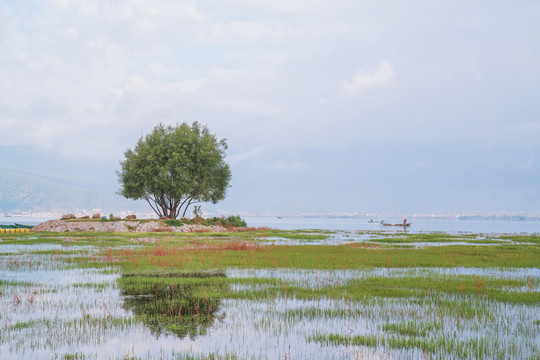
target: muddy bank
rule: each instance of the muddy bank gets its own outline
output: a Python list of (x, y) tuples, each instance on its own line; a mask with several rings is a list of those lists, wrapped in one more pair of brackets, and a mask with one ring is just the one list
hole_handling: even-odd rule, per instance
[(32, 231), (70, 232), (83, 232), (88, 231), (111, 232), (218, 232), (231, 231), (222, 226), (207, 226), (195, 224), (187, 224), (180, 226), (170, 226), (160, 221), (139, 221), (135, 220), (123, 221), (78, 221), (50, 220), (33, 227)]

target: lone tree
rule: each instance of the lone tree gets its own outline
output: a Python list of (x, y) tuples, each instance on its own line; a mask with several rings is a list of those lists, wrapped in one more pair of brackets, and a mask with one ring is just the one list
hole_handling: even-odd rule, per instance
[(201, 126), (198, 122), (194, 122), (191, 126), (186, 123), (174, 126), (165, 126), (159, 123), (149, 135), (141, 137), (133, 150), (129, 149), (125, 152), (125, 160), (120, 162), (121, 168), (117, 173), (121, 187), (120, 194), (129, 199), (137, 200), (142, 199), (146, 200), (158, 216), (174, 219), (178, 217), (183, 209), (183, 217), (190, 205), (203, 202), (209, 202), (216, 203), (225, 198), (231, 175), (230, 169), (224, 160), (227, 147), (225, 139), (218, 140), (215, 135), (211, 134), (206, 126)]

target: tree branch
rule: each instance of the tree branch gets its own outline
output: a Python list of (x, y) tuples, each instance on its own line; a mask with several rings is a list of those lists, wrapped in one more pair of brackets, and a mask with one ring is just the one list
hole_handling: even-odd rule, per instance
[(162, 216), (158, 210), (157, 209), (156, 211), (157, 205), (155, 209), (147, 195), (144, 196), (145, 199), (148, 203), (152, 209), (158, 216)]
[(185, 217), (186, 212), (190, 204), (191, 204), (192, 198), (189, 198), (189, 201), (184, 209), (184, 212), (182, 217)]

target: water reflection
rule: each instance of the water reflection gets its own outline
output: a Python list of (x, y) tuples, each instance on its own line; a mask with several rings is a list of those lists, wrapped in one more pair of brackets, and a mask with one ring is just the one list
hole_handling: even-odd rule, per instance
[(223, 274), (216, 275), (209, 277), (202, 273), (195, 273), (185, 277), (167, 276), (169, 277), (136, 276), (124, 275), (117, 281), (124, 300), (124, 307), (129, 310), (147, 326), (155, 336), (165, 335), (171, 333), (182, 339), (189, 335), (192, 340), (201, 335), (206, 335), (208, 329), (215, 321), (222, 300), (215, 297), (220, 287), (224, 286)]

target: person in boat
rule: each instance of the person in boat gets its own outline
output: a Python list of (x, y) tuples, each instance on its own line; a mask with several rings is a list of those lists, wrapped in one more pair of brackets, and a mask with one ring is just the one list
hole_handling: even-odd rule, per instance
[(407, 226), (407, 220), (406, 217), (403, 221), (403, 226)]

